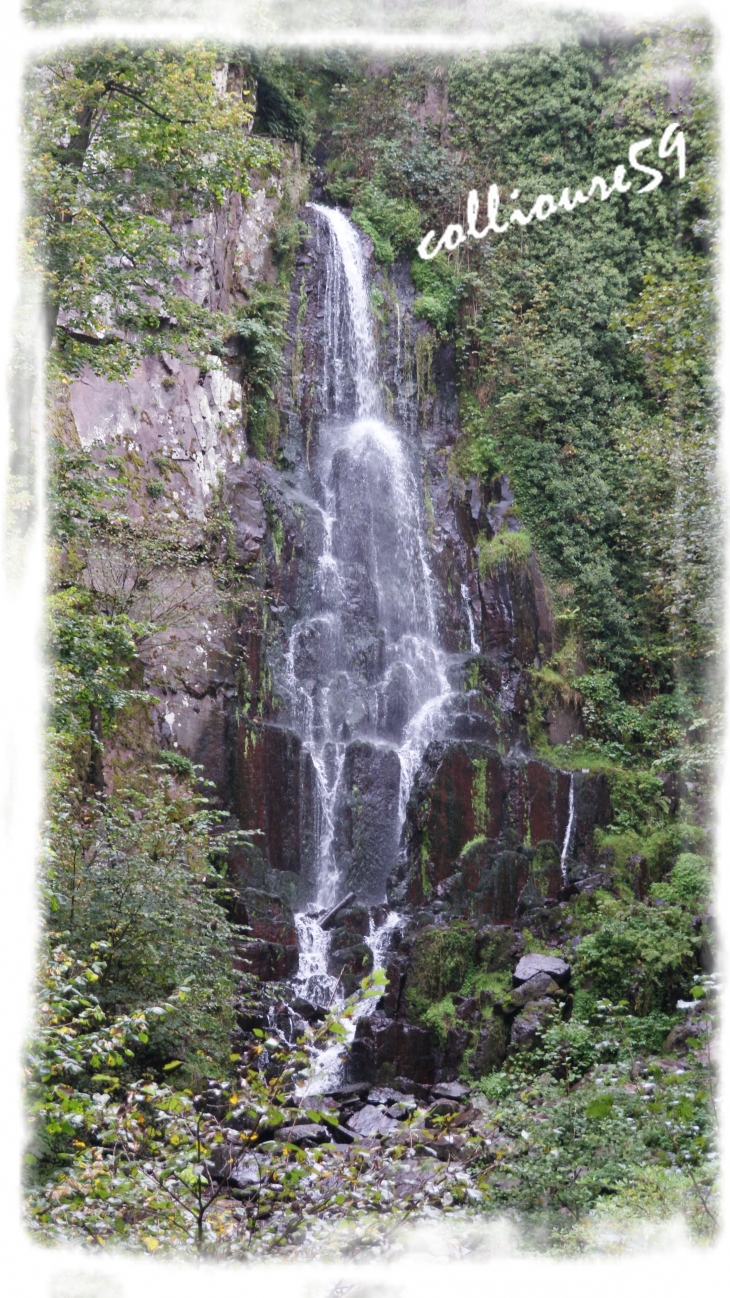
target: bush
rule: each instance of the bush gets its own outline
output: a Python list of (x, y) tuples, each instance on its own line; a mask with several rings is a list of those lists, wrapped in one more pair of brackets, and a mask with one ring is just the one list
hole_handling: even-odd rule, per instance
[(409, 200), (389, 197), (373, 183), (368, 183), (358, 189), (357, 200), (352, 212), (352, 218), (373, 241), (376, 260), (387, 265), (392, 264), (397, 255), (413, 255), (421, 237), (421, 217), (418, 207)]
[(656, 910), (643, 906), (636, 906), (627, 911), (605, 919), (600, 929), (584, 938), (576, 952), (575, 973), (578, 981), (585, 981), (591, 993), (618, 1002), (625, 999), (636, 1014), (643, 1015), (655, 1009), (673, 1009), (677, 999), (684, 991), (695, 965), (697, 945), (689, 917), (677, 907)]
[(672, 890), (681, 902), (691, 905), (706, 895), (709, 890), (710, 882), (707, 865), (703, 857), (688, 851), (680, 854), (671, 872), (670, 879)]
[(224, 886), (209, 861), (210, 832), (220, 818), (200, 795), (176, 796), (170, 775), (137, 776), (144, 792), (124, 788), (81, 809), (68, 798), (59, 797), (53, 810), (46, 893), (53, 927), (83, 960), (102, 942), (104, 946), (104, 966), (94, 986), (103, 1013), (130, 1013), (156, 999), (164, 999), (184, 984), (191, 990), (185, 1004), (150, 1033), (149, 1053), (158, 1063), (173, 1054), (186, 1059), (192, 1043), (215, 1058), (224, 1058), (233, 1026), (233, 932), (216, 897), (225, 898)]

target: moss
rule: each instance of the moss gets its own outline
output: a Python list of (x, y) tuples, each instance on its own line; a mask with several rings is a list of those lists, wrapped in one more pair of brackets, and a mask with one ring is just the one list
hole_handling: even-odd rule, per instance
[(431, 1029), (436, 1037), (439, 1045), (444, 1048), (448, 1031), (453, 1025), (455, 1018), (455, 1008), (451, 993), (440, 1001), (431, 1005), (422, 1016), (423, 1024)]
[(527, 562), (531, 549), (530, 539), (526, 531), (504, 531), (500, 532), (491, 540), (487, 540), (482, 533), (479, 538), (478, 543), (479, 556), (478, 561), (480, 576), (484, 579), (501, 565), (516, 567), (523, 565)]
[(474, 824), (477, 836), (484, 836), (486, 829), (486, 774), (487, 764), (486, 759), (475, 759), (472, 762), (473, 775), (472, 780), (472, 805)]
[(406, 997), (409, 1010), (417, 1018), (421, 1019), (432, 1005), (441, 1001), (449, 994), (459, 990), (475, 963), (475, 953), (474, 930), (461, 922), (446, 928), (428, 928), (417, 935), (413, 948)]
[(423, 413), (428, 398), (434, 396), (435, 390), (432, 373), (432, 365), (435, 342), (431, 334), (417, 336), (414, 350), (416, 367), (416, 384), (419, 404)]
[(461, 850), (460, 856), (463, 856), (473, 848), (484, 845), (488, 841), (484, 834), (480, 834), (468, 841)]

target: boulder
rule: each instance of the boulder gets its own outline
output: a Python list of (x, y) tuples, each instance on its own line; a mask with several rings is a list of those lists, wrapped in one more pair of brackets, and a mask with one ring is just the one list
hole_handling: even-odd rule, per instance
[(549, 997), (553, 998), (561, 996), (561, 988), (547, 971), (542, 971), (518, 986), (510, 992), (497, 1003), (497, 1007), (501, 1013), (508, 1016), (518, 1012), (530, 1002), (540, 1000)]
[(395, 1119), (388, 1117), (381, 1109), (367, 1103), (360, 1111), (350, 1118), (347, 1125), (349, 1129), (359, 1135), (368, 1137), (387, 1133), (396, 1129), (399, 1124)]
[(470, 1070), (475, 1078), (484, 1077), (500, 1069), (507, 1055), (508, 1041), (508, 1029), (504, 1020), (496, 1015), (485, 1020), (481, 1028), (470, 1066)]
[(330, 1131), (324, 1125), (315, 1123), (308, 1123), (294, 1126), (283, 1126), (275, 1131), (275, 1139), (284, 1142), (306, 1147), (329, 1141), (331, 1137)]
[(459, 1081), (437, 1083), (432, 1089), (432, 1094), (436, 1096), (451, 1100), (458, 1100), (470, 1094), (470, 1087)]
[(516, 988), (532, 979), (537, 975), (546, 973), (561, 987), (566, 986), (570, 978), (571, 968), (568, 962), (559, 957), (536, 953), (532, 953), (521, 958), (516, 967), (513, 976), (513, 983)]
[(510, 1046), (512, 1050), (519, 1052), (527, 1051), (533, 1048), (547, 1023), (553, 1015), (555, 1008), (554, 1002), (546, 999), (532, 1003), (514, 1019), (510, 1036)]

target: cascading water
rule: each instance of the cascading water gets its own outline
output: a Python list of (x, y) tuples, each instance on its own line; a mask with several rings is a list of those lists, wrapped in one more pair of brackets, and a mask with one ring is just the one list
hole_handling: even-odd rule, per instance
[(560, 864), (563, 881), (567, 882), (567, 858), (571, 848), (575, 817), (575, 773), (571, 773), (569, 789), (569, 797), (568, 820), (561, 852)]
[[(325, 258), (322, 387), (325, 409), (309, 471), (307, 494), (297, 493), (298, 504), (307, 510), (313, 573), (302, 616), (292, 627), (277, 678), (288, 724), (299, 733), (317, 781), (314, 868), (309, 889), (309, 911), (296, 916), (300, 950), (299, 986), (308, 998), (325, 1005), (337, 994), (336, 979), (328, 969), (330, 937), (315, 920), (351, 887), (368, 904), (383, 902), (386, 878), (396, 856), (412, 782), (427, 743), (438, 734), (443, 705), (452, 695), (446, 672), (446, 657), (438, 643), (433, 583), (426, 552), (416, 449), (383, 420), (363, 244), (357, 231), (342, 212), (311, 203), (316, 222), (316, 238)], [(365, 764), (370, 794), (378, 808), (376, 832), (355, 880), (351, 864), (343, 866), (343, 827), (353, 795), (353, 781), (345, 788), (348, 757)], [(381, 965), (393, 922), (391, 917), (365, 937), (373, 952), (374, 968)]]

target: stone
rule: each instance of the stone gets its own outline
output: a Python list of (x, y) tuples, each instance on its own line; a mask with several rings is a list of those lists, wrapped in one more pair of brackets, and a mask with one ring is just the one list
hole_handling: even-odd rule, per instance
[(284, 1126), (276, 1130), (274, 1134), (276, 1140), (306, 1147), (329, 1141), (331, 1137), (330, 1131), (324, 1125), (316, 1123), (308, 1123), (294, 1126)]
[(386, 1107), (385, 1112), (388, 1117), (401, 1121), (407, 1119), (415, 1110), (417, 1106), (414, 1097), (403, 1097), (401, 1100)]
[(547, 971), (542, 971), (521, 984), (496, 1003), (497, 1007), (501, 1013), (508, 1016), (517, 1012), (530, 1002), (549, 997), (556, 998), (563, 994), (560, 987)]
[(355, 740), (347, 746), (335, 815), (336, 825), (334, 846), (344, 884), (366, 903), (375, 904), (382, 900), (384, 885), (397, 854), (400, 824), (399, 817), (400, 763), (397, 753), (391, 748), (361, 740)]
[(434, 1120), (454, 1115), (460, 1113), (460, 1106), (457, 1101), (443, 1098), (438, 1100), (430, 1106), (426, 1116), (426, 1126), (442, 1125)]
[(702, 1035), (707, 1033), (710, 1027), (710, 1020), (694, 1019), (690, 1018), (681, 1023), (676, 1024), (670, 1031), (663, 1044), (662, 1051), (663, 1055), (685, 1054), (688, 1048), (687, 1041), (691, 1038), (701, 1039)]
[(470, 1070), (475, 1078), (484, 1077), (500, 1069), (507, 1055), (509, 1037), (507, 1025), (500, 1016), (492, 1016), (483, 1022), (471, 1062)]
[(560, 986), (565, 986), (570, 978), (571, 968), (568, 962), (559, 957), (535, 953), (524, 956), (520, 959), (514, 971), (513, 982), (516, 987), (527, 982), (539, 974), (546, 973)]
[(554, 1002), (550, 1000), (533, 1002), (513, 1020), (510, 1037), (510, 1048), (518, 1052), (522, 1052), (532, 1049), (536, 1044), (542, 1030), (553, 1016), (555, 1008)]
[(345, 1066), (347, 1076), (354, 1079), (359, 1078), (374, 1083), (389, 1081), (396, 1076), (409, 1078), (413, 1083), (431, 1085), (436, 1081), (436, 1065), (430, 1031), (426, 1028), (399, 1020), (392, 1020), (377, 1012), (358, 1021), (354, 1038), (349, 1048)]
[(224, 502), (228, 510), (232, 526), (234, 555), (237, 566), (244, 569), (258, 558), (266, 531), (266, 517), (257, 479), (256, 462), (248, 457), (243, 465), (233, 465), (228, 468), (224, 481)]
[(262, 1162), (253, 1155), (247, 1155), (235, 1163), (226, 1177), (227, 1184), (236, 1189), (254, 1191), (262, 1181)]
[(424, 1142), (424, 1151), (433, 1155), (441, 1161), (446, 1162), (455, 1159), (459, 1161), (463, 1155), (468, 1155), (467, 1144), (467, 1136), (460, 1133), (450, 1133), (446, 1135), (441, 1135), (436, 1139)]
[(440, 1082), (432, 1088), (432, 1094), (439, 1097), (454, 1100), (458, 1100), (470, 1094), (470, 1087), (460, 1081)]
[(389, 1117), (380, 1109), (370, 1104), (366, 1104), (359, 1112), (349, 1119), (347, 1126), (352, 1131), (359, 1135), (367, 1137), (384, 1134), (397, 1129), (399, 1125), (397, 1121)]
[(303, 749), (300, 737), (291, 730), (265, 723), (242, 721), (238, 729), (235, 756), (234, 788), (236, 813), (243, 829), (260, 829), (264, 835), (263, 853), (269, 868), (309, 877), (313, 868), (315, 807), (316, 801), (314, 769), (309, 754)]
[(378, 1087), (371, 1090), (368, 1096), (368, 1102), (372, 1105), (383, 1105), (402, 1101), (404, 1097), (398, 1091), (388, 1087)]
[(330, 909), (324, 916), (319, 919), (319, 925), (322, 930), (326, 931), (333, 927), (335, 920), (340, 913), (356, 900), (356, 894), (350, 890), (344, 898)]
[(370, 1088), (369, 1082), (353, 1082), (336, 1087), (328, 1090), (327, 1097), (337, 1101), (344, 1102), (352, 1099), (367, 1098)]
[[(305, 999), (297, 995), (291, 1002), (291, 1008), (296, 1014), (309, 1023), (323, 1020), (326, 1016), (326, 1010), (322, 1007), (315, 1006)], [(262, 1026), (262, 1024), (258, 1024), (255, 1026)]]

